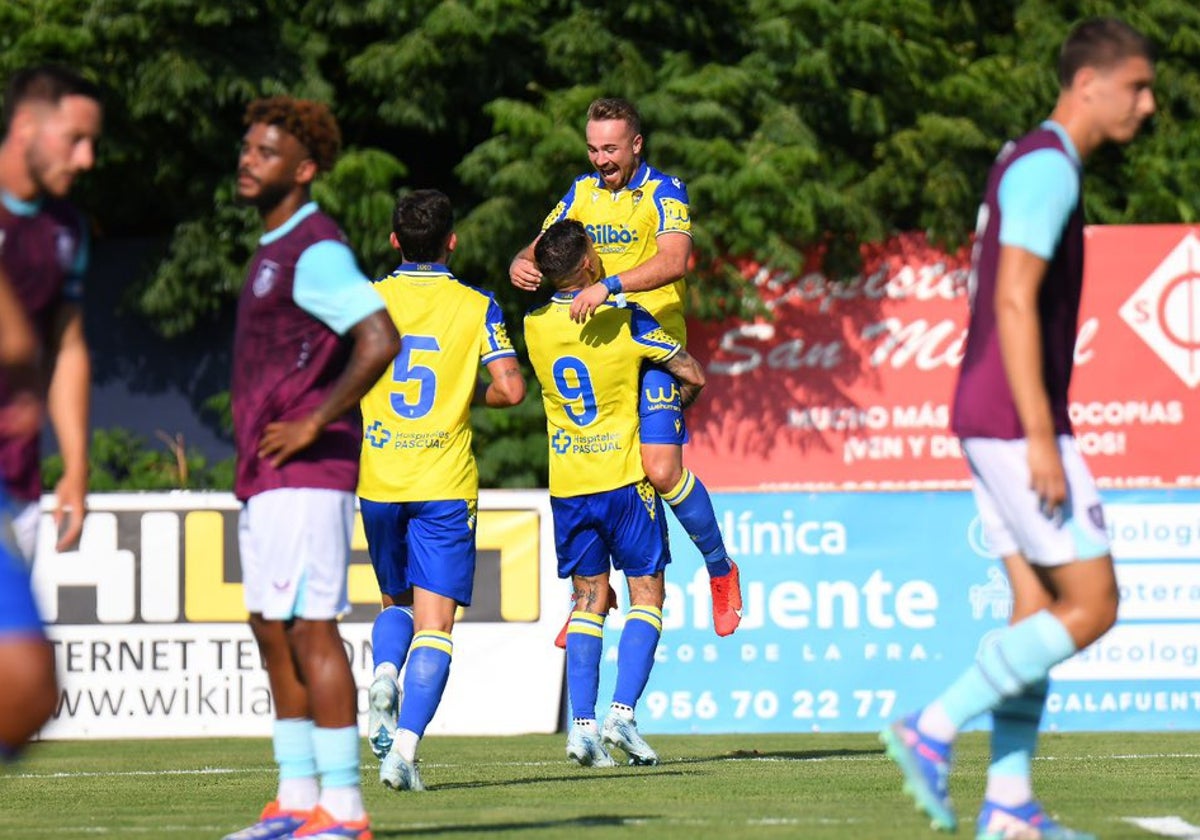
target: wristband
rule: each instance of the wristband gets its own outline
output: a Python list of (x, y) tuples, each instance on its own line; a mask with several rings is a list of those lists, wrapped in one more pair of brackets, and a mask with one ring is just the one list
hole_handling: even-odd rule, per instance
[(607, 289), (610, 295), (619, 294), (624, 290), (619, 275), (612, 275), (606, 277), (601, 280), (602, 285)]

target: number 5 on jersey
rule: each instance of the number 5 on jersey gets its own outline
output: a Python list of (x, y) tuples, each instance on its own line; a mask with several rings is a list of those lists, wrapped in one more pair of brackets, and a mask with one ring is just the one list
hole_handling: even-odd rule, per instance
[(390, 401), (392, 409), (401, 417), (408, 419), (416, 419), (427, 415), (433, 406), (437, 389), (437, 374), (432, 368), (418, 363), (420, 353), (435, 353), (441, 351), (436, 336), (403, 335), (401, 350), (394, 362), (392, 370), (392, 380), (405, 387), (391, 392)]

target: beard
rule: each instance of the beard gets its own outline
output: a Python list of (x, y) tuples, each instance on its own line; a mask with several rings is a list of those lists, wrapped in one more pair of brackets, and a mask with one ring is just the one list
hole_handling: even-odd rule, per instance
[(236, 201), (239, 205), (252, 207), (257, 210), (260, 214), (265, 215), (277, 207), (288, 195), (293, 190), (293, 185), (279, 182), (266, 182), (258, 181), (259, 190), (255, 195), (243, 197), (240, 193), (236, 194)]
[(41, 156), (37, 144), (33, 144), (26, 150), (25, 161), (27, 169), (38, 195), (49, 195), (59, 198), (64, 197), (70, 189), (71, 179), (67, 179), (66, 183), (60, 188), (50, 176), (53, 170), (52, 165)]

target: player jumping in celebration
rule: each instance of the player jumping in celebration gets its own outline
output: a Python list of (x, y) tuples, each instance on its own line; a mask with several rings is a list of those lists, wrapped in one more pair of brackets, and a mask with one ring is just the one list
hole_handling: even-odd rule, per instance
[[(622, 295), (646, 308), (681, 347), (687, 343), (684, 316), (685, 274), (693, 247), (687, 191), (682, 181), (650, 166), (642, 159), (641, 119), (634, 105), (622, 99), (601, 98), (590, 103), (585, 130), (588, 156), (596, 171), (579, 176), (543, 223), (543, 231), (555, 222), (568, 218), (582, 221), (603, 263), (605, 275), (600, 283), (582, 291), (572, 302), (571, 316), (582, 321), (594, 313), (611, 295)], [(672, 510), (702, 554), (710, 576), (714, 629), (719, 636), (731, 635), (738, 627), (742, 605), (738, 568), (728, 557), (708, 491), (698, 478), (683, 466), (683, 445), (688, 439), (677, 382), (663, 367), (648, 363), (639, 382), (641, 426), (641, 458), (645, 475)], [(536, 240), (516, 255), (509, 269), (512, 283), (527, 291), (537, 290), (543, 277), (533, 259)]]
[[(83, 276), (88, 260), (88, 230), (80, 214), (64, 200), (77, 176), (95, 165), (95, 143), (100, 133), (102, 118), (99, 88), (71, 70), (51, 64), (19, 70), (9, 81), (5, 98), (6, 133), (0, 145), (0, 261), (39, 338), (42, 369), (34, 381), (20, 385), (7, 378), (0, 382), (0, 464), (10, 495), (17, 505), (13, 525), (20, 552), (32, 563), (36, 550), (42, 488), (39, 428), (19, 418), (46, 409), (63, 459), (64, 474), (55, 488), (55, 521), (59, 528), (58, 551), (66, 550), (77, 542), (83, 526), (88, 478), (88, 425), (91, 370), (81, 305)], [(12, 428), (13, 422), (25, 428), (19, 433)]]
[(238, 305), (231, 393), (237, 458), (235, 493), (244, 504), (239, 524), (239, 549), (250, 624), (267, 670), (275, 711), (274, 752), (279, 768), (278, 793), (256, 824), (228, 836), (226, 840), (261, 840), (278, 837), (369, 840), (371, 835), (359, 784), (359, 751), (355, 683), (335, 620), (348, 609), (347, 576), (362, 430), (356, 405), (399, 351), (399, 338), (381, 299), (357, 266), (340, 230), (308, 197), (314, 177), (334, 166), (341, 135), (330, 111), (320, 103), (278, 96), (251, 103), (238, 162), (237, 195), (259, 212), (265, 227)]
[(1068, 416), (1068, 398), (1082, 284), (1084, 250), (1081, 162), (1105, 142), (1128, 143), (1154, 110), (1152, 51), (1145, 38), (1122, 22), (1096, 18), (1075, 26), (1061, 49), (1058, 71), (1061, 89), (1054, 112), (1037, 129), (1003, 148), (991, 171), (979, 219), (972, 274), (971, 311), (965, 355), (955, 397), (952, 427), (962, 441), (988, 543), (1003, 560), (1014, 597), (1012, 624), (983, 642), (973, 665), (926, 708), (893, 724), (881, 734), (890, 755), (904, 772), (907, 788), (938, 829), (954, 831), (957, 821), (946, 793), (951, 746), (959, 730), (977, 714), (993, 712), (992, 753), (984, 804), (978, 819), (978, 838), (1090, 839), (1053, 822), (1033, 797), (1030, 769), (1051, 668), (1101, 637), (1116, 621), (1118, 594), (1099, 494), (1076, 446)]
[[(445, 266), (457, 244), (450, 198), (435, 190), (419, 190), (401, 197), (394, 210), (391, 242), (403, 257), (398, 269), (375, 283), (404, 339), (393, 367), (362, 400), (365, 434), (358, 490), (369, 551), (384, 602), (372, 632), (375, 678), (370, 689), (368, 739), (381, 764), (380, 781), (393, 790), (423, 790), (416, 759), (418, 744), (441, 702), (454, 652), (451, 634), (457, 607), (471, 604), (475, 568), (478, 473), (471, 447), (470, 404), (504, 407), (518, 405), (525, 396), (525, 383), (499, 307), (492, 295), (461, 283)], [(486, 366), (491, 383), (479, 380), (478, 365)], [(402, 693), (396, 682), (407, 660)]]
[[(541, 384), (549, 434), (550, 490), (559, 576), (572, 578), (577, 597), (566, 634), (567, 680), (573, 720), (567, 743), (567, 756), (584, 766), (613, 766), (607, 746), (621, 749), (633, 764), (657, 764), (658, 756), (638, 733), (633, 713), (647, 682), (661, 632), (665, 566), (670, 560), (662, 503), (644, 473), (637, 445), (638, 421), (636, 386), (643, 362), (659, 364), (678, 382), (681, 408), (690, 404), (705, 384), (701, 366), (642, 307), (602, 303), (583, 324), (571, 316), (572, 304), (604, 275), (601, 260), (582, 223), (568, 219), (548, 226), (536, 244), (535, 257), (540, 271), (557, 291), (548, 303), (525, 316), (525, 334), (532, 365)], [(596, 729), (596, 707), (605, 615), (613, 606), (609, 584), (610, 566), (625, 572), (631, 605), (620, 637), (617, 680), (612, 705), (601, 730)]]

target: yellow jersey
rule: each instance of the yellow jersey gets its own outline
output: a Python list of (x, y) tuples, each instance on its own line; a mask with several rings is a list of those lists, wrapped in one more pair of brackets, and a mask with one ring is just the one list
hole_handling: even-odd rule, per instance
[(528, 312), (523, 323), (531, 363), (542, 387), (549, 439), (549, 486), (551, 496), (568, 497), (612, 490), (644, 479), (639, 443), (638, 384), (642, 360), (659, 363), (668, 361), (681, 351), (681, 344), (667, 333), (649, 313), (637, 305), (620, 307), (606, 302), (582, 325), (571, 320), (569, 311), (575, 292), (555, 294), (549, 302)]
[[(679, 179), (665, 174), (642, 162), (627, 186), (617, 191), (608, 190), (597, 172), (581, 175), (542, 223), (543, 231), (555, 222), (570, 218), (583, 224), (602, 262), (607, 275), (619, 274), (643, 263), (658, 251), (657, 236), (667, 233), (681, 233), (691, 236), (690, 213), (686, 185)], [(626, 294), (628, 299), (639, 304), (658, 320), (662, 327), (682, 345), (686, 344), (686, 327), (684, 317), (685, 279), (681, 277), (670, 284), (652, 290)]]
[(390, 368), (361, 400), (364, 433), (358, 489), (359, 497), (380, 502), (429, 501), (478, 498), (478, 472), (471, 449), (470, 407), (478, 378), (478, 366), (515, 354), (500, 309), (492, 295), (461, 283), (443, 264), (403, 263), (393, 273), (374, 282), (401, 336), (401, 350)]

